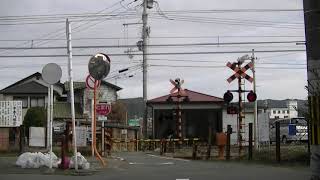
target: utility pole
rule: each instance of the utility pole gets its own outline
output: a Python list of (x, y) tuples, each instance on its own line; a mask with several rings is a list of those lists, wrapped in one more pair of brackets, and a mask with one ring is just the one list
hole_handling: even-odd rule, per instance
[(320, 5), (319, 0), (303, 0), (304, 11), (305, 31), (306, 42), (307, 60), (308, 91), (309, 107), (310, 117), (309, 122), (310, 126), (309, 126), (311, 134), (309, 136), (309, 142), (311, 142), (311, 150), (310, 165), (312, 176), (311, 180), (320, 178), (320, 120), (319, 113), (320, 94), (319, 90), (320, 76), (320, 50), (319, 52), (320, 44), (320, 35), (319, 31), (320, 23)]
[[(254, 146), (256, 151), (259, 147), (259, 138), (258, 121), (258, 116), (257, 118), (258, 111), (257, 113), (258, 109), (258, 102), (256, 101), (254, 101), (254, 120), (253, 124), (254, 132), (253, 130), (254, 134)], [(256, 84), (255, 67), (255, 63), (256, 57), (255, 59), (254, 49), (252, 49), (252, 54), (251, 61), (253, 65), (252, 69), (253, 75), (253, 92), (257, 94), (256, 91)]]
[(148, 17), (147, 10), (147, 6), (148, 0), (143, 0), (143, 10), (142, 19), (143, 23), (142, 34), (143, 45), (142, 49), (143, 53), (143, 93), (144, 109), (143, 128), (143, 135), (145, 139), (147, 136), (147, 125), (148, 119), (147, 121), (148, 116), (147, 99), (148, 99), (147, 95), (147, 86), (148, 78), (147, 65), (148, 67), (147, 60), (147, 52), (148, 42), (149, 30), (147, 25)]
[(68, 57), (68, 71), (70, 92), (71, 110), (72, 125), (73, 143), (74, 149), (75, 163), (74, 161), (75, 170), (78, 171), (77, 154), (77, 150), (76, 135), (75, 116), (74, 97), (73, 79), (72, 62), (72, 53), (71, 34), (71, 26), (69, 21), (67, 18), (66, 23), (67, 40), (67, 44), (68, 50), (67, 49)]

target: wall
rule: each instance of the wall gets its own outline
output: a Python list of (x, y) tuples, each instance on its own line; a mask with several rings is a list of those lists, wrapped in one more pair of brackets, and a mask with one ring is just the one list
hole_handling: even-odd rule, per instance
[[(227, 113), (226, 109), (224, 109), (222, 114), (223, 120), (223, 132), (227, 132), (227, 125), (231, 125), (233, 132), (231, 135), (231, 144), (233, 145), (237, 144), (238, 134), (237, 136), (238, 130), (237, 132), (238, 125), (238, 121), (236, 113), (235, 115), (227, 114)], [(269, 115), (268, 112), (259, 111), (258, 116), (258, 132), (260, 133), (259, 129), (266, 128), (268, 128), (267, 130), (263, 131), (261, 129), (261, 135), (260, 142), (264, 142), (269, 135)], [(249, 112), (245, 114), (245, 119), (244, 117), (243, 122), (245, 125), (243, 136), (247, 143), (248, 140), (249, 134), (249, 123), (253, 123), (254, 121), (254, 114), (251, 112)]]

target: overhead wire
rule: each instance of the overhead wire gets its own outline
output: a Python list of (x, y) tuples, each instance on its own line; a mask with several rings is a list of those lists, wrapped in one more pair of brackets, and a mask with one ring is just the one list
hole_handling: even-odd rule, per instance
[[(55, 36), (51, 38), (54, 38), (61, 37), (61, 36), (60, 31), (64, 31), (65, 29), (66, 28), (62, 28), (60, 29), (59, 29), (53, 32), (54, 33), (47, 34), (43, 36), (39, 37), (41, 38), (46, 37), (48, 38), (55, 34)], [(125, 0), (121, 0), (108, 7), (101, 10), (94, 14), (98, 14), (107, 10), (114, 7), (118, 4), (120, 4), (118, 3)], [(40, 44), (34, 44), (38, 46), (46, 44), (49, 42), (50, 42), (50, 40), (46, 40), (44, 41), (36, 42)], [(29, 42), (25, 42), (25, 43), (22, 44), (24, 45), (29, 44), (27, 43)], [(83, 25), (80, 25), (75, 28), (79, 28)], [(58, 32), (60, 35), (57, 35)], [(64, 34), (65, 33), (61, 34), (64, 35)]]

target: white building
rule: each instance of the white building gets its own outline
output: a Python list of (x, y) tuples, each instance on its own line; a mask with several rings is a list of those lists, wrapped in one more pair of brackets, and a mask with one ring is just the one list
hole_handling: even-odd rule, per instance
[(293, 118), (298, 117), (298, 112), (297, 110), (298, 104), (296, 100), (288, 100), (286, 104), (286, 107), (274, 107), (268, 108), (268, 110), (270, 114), (270, 119), (278, 119), (289, 118)]

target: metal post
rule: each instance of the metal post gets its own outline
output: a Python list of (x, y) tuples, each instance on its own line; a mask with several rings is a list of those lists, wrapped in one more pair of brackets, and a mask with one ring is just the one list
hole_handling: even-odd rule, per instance
[[(239, 122), (238, 133), (239, 149), (239, 156), (241, 156), (242, 148), (242, 127), (243, 123), (242, 118), (242, 105), (243, 107), (242, 100), (242, 86), (241, 88), (242, 79), (240, 75), (238, 78), (238, 94), (239, 100), (238, 104), (239, 108), (239, 116), (238, 114)], [(241, 69), (241, 63), (238, 59), (238, 68)]]
[[(254, 102), (254, 120), (253, 125), (254, 129), (253, 134), (254, 132), (253, 138), (254, 136), (254, 146), (256, 150), (259, 149), (259, 135), (258, 120), (258, 116), (257, 118), (258, 112), (257, 113), (258, 109), (258, 104), (257, 100), (255, 101)], [(256, 93), (257, 93), (256, 90), (256, 84), (255, 67), (255, 58), (256, 60), (254, 53), (254, 49), (252, 49), (252, 55), (251, 60), (253, 64), (252, 73), (253, 71), (253, 92)]]
[(276, 160), (279, 164), (281, 160), (280, 147), (280, 122), (277, 122), (275, 123), (276, 127)]
[(226, 160), (230, 160), (230, 136), (232, 132), (232, 130), (231, 125), (227, 125), (227, 137), (226, 152)]
[(209, 122), (210, 123), (208, 129), (208, 142), (207, 157), (206, 158), (207, 160), (210, 159), (211, 151), (212, 137), (212, 128), (211, 124), (213, 123)]
[(50, 88), (50, 84), (48, 87), (48, 95), (47, 102), (48, 100), (47, 105), (47, 149), (50, 149), (50, 118), (51, 120), (50, 115), (50, 101), (51, 97), (50, 92), (51, 94)]
[(94, 100), (91, 100), (91, 154), (93, 158), (94, 156), (94, 132), (95, 134), (94, 129), (95, 131), (94, 126), (95, 126), (94, 121)]
[(49, 168), (52, 169), (52, 145), (53, 133), (52, 135), (53, 131), (52, 133), (53, 125), (53, 100), (54, 102), (53, 95), (53, 85), (50, 85), (50, 130), (49, 128), (50, 136), (50, 163)]
[(180, 95), (180, 88), (178, 91), (177, 102), (178, 100), (177, 105), (177, 127), (178, 125), (177, 130), (177, 132), (179, 141), (178, 143), (178, 147), (181, 148), (182, 142), (182, 119), (181, 114), (182, 116), (181, 108), (180, 97), (179, 93)]
[(102, 154), (104, 157), (105, 153), (105, 148), (104, 141), (105, 137), (104, 139), (105, 135), (104, 126), (104, 121), (102, 121), (102, 126), (101, 124), (102, 128), (101, 126), (102, 130)]
[(147, 63), (147, 52), (148, 40), (149, 32), (147, 24), (148, 17), (147, 10), (147, 0), (144, 0), (143, 3), (143, 12), (142, 16), (143, 26), (142, 30), (143, 48), (143, 98), (145, 107), (144, 111), (143, 128), (143, 134), (145, 139), (147, 136), (147, 117), (148, 119), (147, 112), (148, 114), (147, 107), (147, 90), (147, 83), (148, 79), (147, 68), (148, 64)]
[[(75, 115), (74, 98), (74, 94), (73, 81), (72, 62), (72, 53), (71, 34), (71, 26), (69, 21), (67, 18), (66, 22), (67, 34), (68, 58), (68, 71), (70, 92), (71, 110), (72, 125), (73, 141), (74, 150), (75, 162), (75, 168), (76, 172), (78, 170), (77, 153), (76, 133), (75, 119)], [(79, 123), (78, 124), (79, 126)]]
[(194, 142), (193, 147), (192, 159), (195, 160), (197, 159), (197, 144), (195, 143)]
[(253, 152), (252, 153), (253, 149), (253, 143), (252, 145), (253, 141), (253, 135), (252, 137), (253, 133), (253, 124), (251, 123), (249, 123), (249, 150), (248, 148), (249, 154), (248, 159), (251, 160), (252, 160), (252, 156)]

